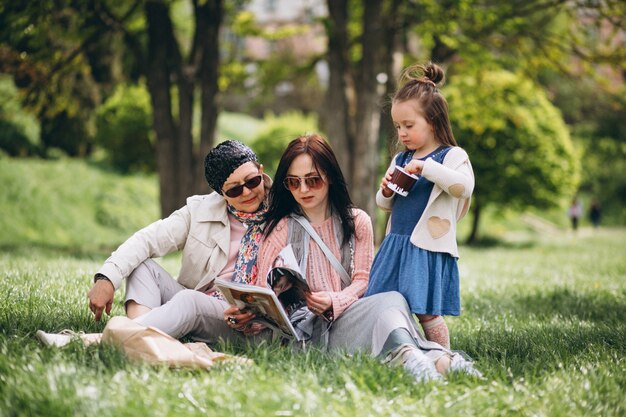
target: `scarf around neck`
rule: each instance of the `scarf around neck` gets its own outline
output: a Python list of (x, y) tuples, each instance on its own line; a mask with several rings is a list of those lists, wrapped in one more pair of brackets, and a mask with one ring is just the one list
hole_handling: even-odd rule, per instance
[(256, 279), (258, 271), (256, 263), (259, 247), (263, 232), (263, 224), (265, 220), (265, 215), (267, 211), (267, 207), (264, 202), (256, 212), (250, 213), (237, 210), (229, 204), (227, 207), (228, 211), (239, 221), (248, 227), (241, 241), (239, 251), (236, 259), (232, 281), (239, 283), (248, 284), (253, 283)]

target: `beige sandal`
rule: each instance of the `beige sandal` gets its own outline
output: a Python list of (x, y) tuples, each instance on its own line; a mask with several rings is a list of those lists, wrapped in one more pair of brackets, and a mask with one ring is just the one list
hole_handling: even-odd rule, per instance
[(65, 329), (58, 333), (47, 333), (39, 329), (36, 333), (37, 338), (46, 346), (58, 347), (62, 347), (68, 344), (75, 339), (80, 339), (85, 346), (100, 343), (102, 333), (93, 333), (75, 332), (69, 329)]

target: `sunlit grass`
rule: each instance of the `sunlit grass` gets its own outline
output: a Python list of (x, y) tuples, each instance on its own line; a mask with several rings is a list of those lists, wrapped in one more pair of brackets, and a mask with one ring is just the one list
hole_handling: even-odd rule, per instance
[[(54, 248), (16, 249), (0, 254), (0, 415), (92, 416), (183, 415), (239, 416), (298, 415), (351, 416), (439, 416), (443, 415), (514, 416), (618, 416), (626, 414), (626, 257), (622, 250), (626, 235), (624, 230), (594, 232), (584, 231), (577, 235), (566, 233), (560, 238), (538, 238), (486, 248), (461, 247), (462, 316), (448, 319), (453, 347), (469, 352), (485, 375), (485, 381), (458, 375), (451, 376), (446, 383), (416, 384), (400, 369), (387, 367), (366, 356), (332, 357), (314, 350), (302, 354), (273, 344), (259, 347), (221, 346), (223, 350), (253, 358), (253, 366), (223, 365), (207, 371), (173, 370), (128, 362), (121, 353), (108, 346), (84, 347), (76, 342), (63, 349), (44, 348), (33, 336), (37, 328), (52, 332), (68, 329), (100, 332), (105, 324), (93, 322), (85, 299), (93, 274), (107, 254), (95, 252), (78, 253)], [(165, 259), (165, 267), (176, 272), (178, 258)], [(113, 314), (122, 314), (121, 294), (117, 294)]]

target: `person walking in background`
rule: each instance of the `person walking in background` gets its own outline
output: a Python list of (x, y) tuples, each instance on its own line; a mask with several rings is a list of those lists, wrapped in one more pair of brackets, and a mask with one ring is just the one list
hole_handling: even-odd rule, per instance
[(598, 228), (600, 223), (601, 213), (601, 208), (599, 202), (594, 198), (592, 201), (590, 208), (589, 214), (589, 218), (594, 228)]
[[(373, 262), (367, 296), (389, 291), (399, 291), (406, 299), (412, 312), (416, 314), (426, 338), (448, 348), (450, 347), (449, 331), (442, 315), (460, 315), (459, 273), (457, 265), (458, 251), (456, 239), (456, 224), (468, 211), (474, 186), (473, 170), (467, 153), (457, 145), (449, 120), (447, 102), (437, 87), (444, 81), (444, 71), (437, 65), (430, 63), (426, 65), (413, 65), (404, 70), (400, 82), (401, 86), (392, 99), (391, 114), (398, 138), (405, 150), (395, 155), (381, 183), (376, 199), (378, 206), (391, 213), (388, 231)], [(388, 188), (395, 166), (403, 167), (406, 172), (420, 176), (405, 197), (395, 194)]]
[(572, 201), (572, 202), (568, 210), (568, 215), (570, 219), (571, 225), (573, 230), (576, 231), (578, 227), (579, 221), (582, 215), (583, 207), (582, 209), (582, 204), (576, 196)]

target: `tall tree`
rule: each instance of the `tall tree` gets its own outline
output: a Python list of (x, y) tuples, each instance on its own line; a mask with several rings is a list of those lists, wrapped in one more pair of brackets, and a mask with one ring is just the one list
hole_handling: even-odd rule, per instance
[[(203, 172), (203, 157), (213, 145), (218, 111), (218, 102), (219, 29), (222, 21), (223, 9), (221, 0), (204, 1), (192, 0), (195, 28), (188, 56), (184, 57), (175, 35), (169, 3), (157, 0), (147, 0), (144, 7), (147, 23), (148, 45), (145, 70), (153, 106), (154, 124), (157, 140), (157, 163), (160, 179), (160, 197), (162, 214), (167, 215), (183, 204), (186, 196), (206, 190)], [(192, 133), (195, 92), (198, 87), (201, 92), (201, 124), (199, 145), (195, 146)]]
[[(102, 60), (112, 55), (111, 43), (121, 48), (119, 61), (131, 62), (128, 70), (133, 78), (146, 77), (151, 98), (157, 144), (157, 164), (160, 180), (160, 198), (162, 215), (167, 215), (182, 205), (188, 195), (208, 191), (203, 176), (203, 157), (213, 144), (218, 111), (219, 31), (224, 13), (222, 0), (188, 0), (193, 29), (188, 45), (182, 46), (179, 40), (184, 38), (175, 27), (172, 9), (183, 3), (164, 0), (135, 0), (126, 4), (110, 0), (96, 0), (92, 2), (58, 1), (47, 0), (40, 2), (3, 2), (0, 17), (0, 70), (13, 74), (19, 87), (25, 89), (26, 103), (43, 117), (50, 113), (71, 114), (85, 109), (75, 92), (79, 89), (77, 82), (86, 78), (93, 85), (94, 79), (107, 89), (112, 83), (111, 74), (119, 63)], [(199, 140), (194, 140), (194, 108), (200, 103), (200, 119)]]
[[(381, 149), (369, 134), (373, 125), (380, 124), (380, 118), (370, 114), (368, 107), (361, 107), (366, 99), (380, 104), (380, 96), (373, 94), (375, 87), (374, 78), (379, 71), (388, 74), (388, 92), (393, 91), (393, 82), (398, 73), (393, 63), (401, 62), (405, 65), (415, 60), (422, 62), (432, 60), (447, 67), (452, 86), (456, 76), (478, 69), (520, 68), (527, 76), (537, 81), (541, 68), (556, 68), (573, 74), (572, 68), (594, 68), (590, 64), (609, 63), (618, 67), (624, 63), (623, 42), (619, 42), (624, 19), (624, 2), (601, 2), (550, 0), (518, 0), (502, 3), (489, 0), (422, 0), (414, 2), (374, 1), (329, 1), (328, 5), (328, 60), (330, 68), (330, 81), (324, 113), (323, 126), (337, 147), (351, 182), (356, 203), (372, 213), (373, 200), (371, 196), (377, 185), (376, 155), (370, 155)], [(606, 46), (589, 42), (595, 34), (606, 33)], [(413, 46), (409, 48), (402, 41), (402, 36), (414, 38)], [(579, 26), (584, 23), (591, 33), (582, 35)], [(459, 133), (461, 146), (466, 146), (469, 139)], [(376, 22), (372, 22), (368, 10), (377, 13)], [(579, 60), (569, 67), (563, 62), (571, 62), (572, 58)], [(563, 187), (557, 190), (564, 193), (571, 188)], [(403, 51), (406, 57), (395, 58)], [(375, 56), (375, 63), (367, 59)]]
[[(396, 28), (393, 24), (400, 2), (396, 1), (373, 0), (360, 3), (347, 0), (327, 0), (329, 15), (326, 24), (328, 39), (329, 84), (322, 116), (322, 127), (329, 135), (337, 152), (351, 189), (353, 199), (356, 205), (364, 209), (374, 218), (375, 204), (372, 194), (378, 181), (380, 110), (382, 91), (377, 75), (386, 71), (388, 64), (392, 59), (393, 50), (385, 47), (389, 38), (393, 38)], [(350, 34), (351, 23), (355, 20), (360, 21), (358, 34)]]

